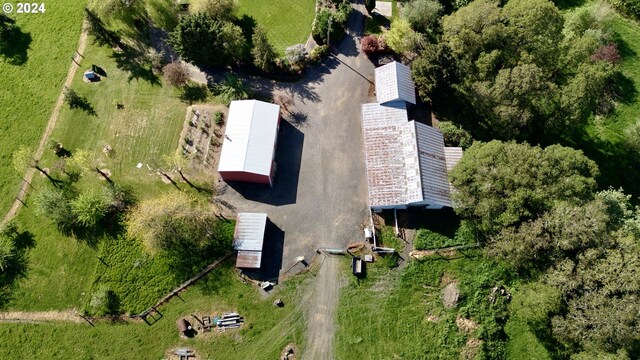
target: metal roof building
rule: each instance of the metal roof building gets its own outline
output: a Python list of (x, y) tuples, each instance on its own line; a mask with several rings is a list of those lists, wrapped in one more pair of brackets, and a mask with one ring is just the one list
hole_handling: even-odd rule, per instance
[(237, 215), (233, 243), (234, 249), (238, 251), (236, 263), (236, 267), (243, 268), (260, 268), (261, 264), (263, 246), (267, 220), (267, 213), (238, 213)]
[[(362, 117), (369, 197), (369, 206), (375, 210), (397, 208), (405, 208), (409, 206), (425, 206), (431, 208), (451, 207), (450, 188), (447, 172), (460, 158), (463, 151), (459, 148), (445, 151), (443, 136), (437, 129), (415, 121), (408, 121), (405, 104), (401, 102), (385, 106), (375, 103), (362, 105)], [(446, 154), (450, 154), (449, 162)]]
[(245, 181), (272, 184), (275, 167), (274, 160), (280, 117), (280, 106), (256, 100), (240, 100), (231, 102), (218, 168), (221, 177), (226, 181)]
[(403, 101), (416, 104), (415, 86), (411, 76), (411, 72), (410, 67), (395, 61), (375, 69), (375, 89), (377, 102), (381, 104), (386, 104), (390, 102)]

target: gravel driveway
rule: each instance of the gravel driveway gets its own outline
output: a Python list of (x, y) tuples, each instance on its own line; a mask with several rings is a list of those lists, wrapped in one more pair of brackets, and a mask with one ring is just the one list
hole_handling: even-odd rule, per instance
[[(363, 26), (364, 5), (358, 4), (350, 22), (350, 29), (357, 29), (347, 34), (335, 53), (339, 55), (329, 57), (323, 64), (309, 71), (303, 81), (293, 84), (280, 84), (264, 81), (253, 84), (274, 96), (286, 93), (294, 99), (283, 118), (276, 156), (278, 167), (273, 189), (247, 184), (220, 184), (218, 199), (232, 210), (266, 212), (276, 228), (265, 244), (271, 254), (265, 254), (263, 265), (275, 265), (275, 269), (267, 270), (273, 278), (284, 274), (295, 262), (296, 257), (301, 256), (311, 259), (318, 248), (327, 247), (345, 248), (348, 243), (362, 240), (362, 226), (368, 219), (366, 181), (361, 126), (360, 104), (371, 101), (368, 95), (373, 79), (374, 66), (359, 50), (359, 39)], [(303, 359), (333, 359), (333, 334), (340, 283), (339, 261), (334, 259), (324, 262), (317, 275), (317, 282), (307, 316), (307, 343)]]

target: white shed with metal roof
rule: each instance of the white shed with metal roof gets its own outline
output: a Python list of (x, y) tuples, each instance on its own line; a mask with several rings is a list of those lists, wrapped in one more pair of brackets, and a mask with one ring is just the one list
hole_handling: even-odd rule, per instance
[(260, 268), (267, 220), (267, 213), (238, 213), (237, 215), (233, 243), (234, 249), (238, 251), (236, 266), (243, 268)]
[(416, 104), (415, 86), (411, 76), (411, 71), (409, 67), (401, 63), (395, 61), (375, 69), (375, 89), (377, 102), (381, 104), (386, 104), (390, 102), (403, 101)]
[(219, 161), (218, 170), (222, 178), (226, 181), (245, 181), (272, 184), (275, 167), (274, 160), (280, 117), (280, 106), (256, 100), (240, 100), (231, 102)]

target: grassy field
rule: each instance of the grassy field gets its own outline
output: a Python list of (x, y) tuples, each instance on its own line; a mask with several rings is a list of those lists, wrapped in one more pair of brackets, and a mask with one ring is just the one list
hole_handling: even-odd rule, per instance
[(20, 178), (14, 172), (11, 163), (12, 153), (21, 145), (26, 145), (35, 150), (62, 86), (71, 62), (71, 57), (78, 43), (82, 21), (84, 1), (65, 0), (46, 3), (46, 12), (42, 14), (15, 14), (14, 17), (23, 34), (16, 49), (15, 64), (8, 63), (0, 58), (0, 144), (0, 193), (12, 195), (0, 197), (0, 214), (5, 214), (18, 190)]
[[(131, 75), (141, 74), (119, 68), (111, 49), (89, 45), (85, 52), (81, 69), (88, 68), (94, 63), (104, 69), (107, 75), (99, 83), (83, 83), (81, 72), (76, 75), (72, 88), (80, 95), (85, 97), (95, 112), (95, 116), (80, 109), (71, 110), (65, 105), (61, 111), (57, 126), (51, 138), (62, 142), (65, 148), (73, 152), (80, 148), (90, 150), (101, 167), (110, 170), (112, 178), (116, 183), (132, 189), (138, 199), (158, 194), (173, 187), (162, 182), (160, 177), (146, 166), (156, 169), (155, 164), (161, 162), (163, 156), (174, 152), (178, 145), (179, 134), (183, 124), (186, 107), (178, 98), (178, 91), (169, 87), (164, 87), (146, 72), (139, 79)], [(98, 248), (90, 247), (81, 241), (61, 235), (46, 218), (37, 214), (33, 205), (22, 209), (17, 220), (21, 227), (31, 232), (35, 239), (35, 247), (29, 251), (29, 270), (13, 293), (13, 299), (7, 306), (12, 309), (37, 310), (80, 308), (87, 302), (97, 262)], [(81, 182), (77, 184), (80, 188), (104, 184), (95, 173), (88, 173)], [(55, 169), (60, 160), (48, 149), (42, 159), (42, 166)], [(43, 187), (48, 186), (45, 179), (36, 176), (28, 203)], [(112, 155), (106, 156), (102, 150), (107, 143), (113, 148)], [(124, 109), (115, 109), (114, 100), (124, 105)], [(174, 282), (160, 287), (162, 291), (173, 286)], [(136, 166), (139, 162), (145, 164), (140, 170)], [(57, 284), (54, 288), (48, 285), (53, 281)]]
[(257, 23), (266, 29), (270, 40), (281, 56), (286, 48), (292, 45), (300, 43), (305, 43), (311, 32), (311, 27), (315, 14), (315, 0), (299, 0), (295, 1), (277, 0), (266, 1), (264, 0), (239, 0), (239, 16), (247, 15), (254, 18)]
[[(119, 300), (121, 310), (126, 313), (138, 314), (146, 309), (171, 290), (180, 282), (186, 280), (185, 276), (178, 275), (172, 271), (170, 262), (160, 256), (150, 257), (143, 252), (142, 243), (122, 236), (105, 239), (100, 245), (100, 250), (98, 255), (102, 261), (96, 262), (94, 281), (91, 293), (102, 286), (106, 286), (115, 292)], [(226, 227), (230, 244), (233, 236), (234, 223), (230, 222)]]
[[(411, 261), (404, 270), (391, 270), (375, 263), (368, 267), (367, 278), (359, 281), (354, 278), (342, 291), (338, 313), (338, 330), (336, 336), (336, 353), (338, 359), (390, 359), (394, 358), (413, 359), (442, 358), (450, 359), (458, 358), (463, 354), (473, 354), (481, 349), (467, 344), (478, 344), (476, 340), (484, 336), (486, 329), (496, 325), (491, 319), (499, 311), (485, 305), (489, 288), (495, 285), (498, 278), (502, 277), (501, 268), (481, 258), (478, 253), (466, 252), (467, 257), (462, 256), (446, 261), (441, 258), (433, 258), (422, 262)], [(453, 281), (460, 283), (460, 304), (452, 309), (445, 308), (441, 300), (441, 289)], [(458, 317), (470, 318), (476, 325), (465, 331), (455, 325)], [(495, 342), (486, 346), (492, 351), (498, 350), (499, 343)]]
[[(302, 275), (283, 284), (277, 292), (265, 298), (261, 297), (256, 287), (241, 282), (233, 272), (231, 262), (224, 267), (216, 270), (203, 280), (204, 284), (195, 286), (159, 309), (164, 316), (150, 327), (143, 322), (126, 324), (114, 324), (99, 321), (94, 328), (86, 324), (64, 324), (58, 323), (36, 324), (0, 324), (0, 358), (7, 359), (60, 359), (158, 359), (166, 357), (165, 352), (171, 348), (188, 346), (195, 349), (201, 359), (276, 359), (287, 343), (294, 343), (301, 348), (304, 344), (304, 324), (301, 303), (309, 277)], [(192, 339), (180, 340), (175, 322), (180, 317), (186, 317), (188, 321), (192, 321), (190, 314), (207, 315), (236, 310), (246, 319), (242, 329), (220, 334), (199, 335)], [(281, 298), (286, 305), (282, 309), (272, 305), (273, 298)], [(225, 288), (218, 290), (211, 290), (210, 283), (223, 283)]]

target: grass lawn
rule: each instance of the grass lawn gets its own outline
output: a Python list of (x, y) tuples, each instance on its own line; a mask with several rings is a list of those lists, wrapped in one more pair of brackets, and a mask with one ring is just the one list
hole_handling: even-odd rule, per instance
[[(79, 148), (91, 150), (103, 168), (110, 169), (112, 179), (118, 184), (131, 188), (138, 200), (172, 189), (171, 185), (164, 184), (155, 172), (148, 169), (146, 164), (153, 168), (156, 162), (161, 162), (164, 155), (173, 153), (177, 147), (179, 135), (185, 117), (186, 105), (178, 99), (178, 90), (152, 83), (144, 79), (130, 78), (132, 73), (117, 68), (111, 49), (88, 45), (82, 64), (83, 69), (95, 64), (103, 68), (107, 74), (101, 82), (90, 84), (82, 82), (82, 72), (77, 73), (72, 87), (78, 94), (87, 98), (97, 115), (93, 116), (80, 109), (70, 110), (65, 104), (51, 138), (61, 141), (65, 148), (72, 152)], [(96, 268), (98, 252), (102, 247), (92, 248), (80, 241), (60, 234), (46, 217), (37, 215), (33, 205), (21, 210), (17, 219), (21, 229), (30, 231), (35, 239), (35, 247), (29, 251), (29, 266), (26, 276), (13, 292), (13, 299), (7, 306), (12, 309), (35, 310), (82, 308), (90, 297), (90, 291)], [(150, 294), (142, 291), (138, 300), (129, 300), (129, 289), (123, 290), (125, 304), (131, 309), (138, 309), (142, 303), (177, 284), (174, 280), (171, 284), (161, 282)], [(86, 174), (78, 184), (80, 188), (104, 184), (94, 172)], [(28, 205), (38, 191), (49, 184), (36, 174), (30, 196), (27, 200)], [(54, 169), (59, 159), (48, 149), (42, 159), (42, 166)], [(141, 251), (118, 254), (119, 248), (114, 246), (113, 253), (101, 257), (116, 257), (139, 256)], [(113, 148), (112, 155), (107, 157), (102, 150), (106, 143)], [(125, 105), (124, 109), (117, 110), (113, 104), (114, 99)], [(145, 164), (140, 170), (136, 166), (138, 162)], [(154, 277), (152, 273), (146, 280)], [(50, 286), (53, 281), (57, 286)]]
[(300, 43), (305, 44), (311, 32), (311, 27), (315, 14), (315, 0), (298, 0), (294, 1), (278, 0), (238, 0), (239, 8), (239, 17), (246, 15), (254, 18), (257, 23), (266, 29), (270, 40), (280, 55), (284, 55), (284, 50), (288, 47)]
[[(145, 165), (140, 169), (136, 168), (138, 163), (146, 164), (155, 169), (154, 164), (161, 163), (163, 156), (173, 153), (178, 146), (178, 141), (185, 117), (186, 105), (179, 100), (179, 91), (169, 86), (161, 86), (159, 82), (144, 79), (153, 77), (145, 73), (143, 77), (135, 78), (131, 72), (118, 68), (111, 49), (88, 45), (81, 69), (89, 68), (94, 64), (105, 70), (107, 76), (97, 83), (85, 83), (82, 79), (82, 73), (76, 74), (72, 87), (78, 94), (87, 98), (88, 102), (95, 112), (94, 116), (80, 109), (70, 110), (66, 105), (61, 112), (60, 120), (51, 138), (62, 142), (63, 146), (72, 152), (79, 148), (92, 150), (95, 155), (111, 173), (115, 181), (122, 180), (140, 185), (158, 182), (159, 177)], [(104, 145), (109, 145), (114, 150), (108, 158), (103, 152)], [(49, 151), (47, 160), (54, 161), (53, 151)], [(114, 101), (124, 105), (124, 109), (116, 109)]]
[[(52, 2), (47, 2), (45, 14), (13, 14), (17, 24), (25, 35), (16, 48), (18, 53), (17, 64), (10, 64), (0, 59), (0, 145), (0, 193), (6, 194), (0, 198), (0, 214), (4, 215), (18, 190), (20, 179), (14, 172), (11, 162), (13, 152), (21, 145), (26, 145), (35, 150), (62, 86), (71, 62), (71, 57), (78, 43), (83, 15), (84, 1), (68, 0), (59, 0)], [(20, 60), (20, 55), (26, 52), (26, 58)], [(15, 5), (16, 1), (8, 1)]]
[[(304, 344), (304, 325), (301, 299), (308, 285), (309, 276), (305, 275), (292, 279), (281, 285), (275, 293), (263, 299), (255, 286), (242, 283), (232, 271), (233, 262), (228, 262), (224, 267), (214, 271), (203, 280), (206, 284), (197, 284), (159, 309), (164, 316), (150, 327), (144, 323), (116, 324), (98, 322), (95, 327), (84, 324), (47, 323), (43, 324), (0, 324), (0, 358), (7, 359), (23, 358), (28, 359), (162, 359), (168, 349), (187, 346), (195, 349), (200, 359), (276, 359), (288, 343), (294, 343), (301, 349)], [(238, 311), (245, 319), (245, 325), (239, 330), (233, 330), (220, 334), (199, 335), (192, 339), (181, 340), (174, 321), (181, 317), (186, 317), (188, 321), (193, 321), (189, 314), (210, 315), (227, 311)], [(286, 307), (279, 308), (272, 305), (274, 298), (282, 299)], [(223, 283), (224, 287), (217, 290), (211, 290), (210, 283)]]
[[(489, 327), (495, 324), (483, 324), (483, 319), (490, 319), (493, 310), (481, 310), (479, 304), (486, 303), (489, 288), (495, 285), (500, 273), (499, 267), (480, 257), (478, 252), (467, 251), (468, 258), (463, 256), (447, 261), (440, 258), (432, 258), (423, 262), (411, 261), (404, 270), (391, 270), (377, 262), (370, 265), (367, 270), (367, 278), (359, 281), (355, 278), (342, 290), (338, 312), (338, 330), (336, 336), (336, 353), (338, 359), (391, 359), (395, 358), (410, 359), (420, 359), (433, 358), (452, 359), (480, 350), (466, 344), (482, 336), (482, 325)], [(459, 305), (452, 309), (445, 308), (441, 300), (441, 289), (452, 281), (458, 281), (461, 293)], [(455, 322), (458, 316), (468, 317), (480, 326), (466, 332), (459, 329)], [(491, 349), (497, 347), (494, 343), (486, 346)]]

